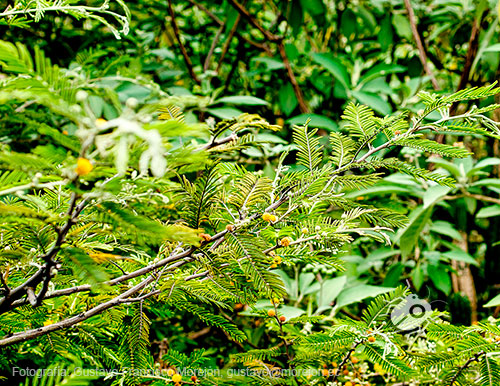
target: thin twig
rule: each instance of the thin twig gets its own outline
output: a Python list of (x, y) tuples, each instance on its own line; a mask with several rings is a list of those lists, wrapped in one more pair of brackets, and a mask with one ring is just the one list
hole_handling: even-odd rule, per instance
[(171, 24), (173, 28), (174, 34), (179, 44), (180, 49), (185, 63), (189, 73), (192, 79), (198, 84), (202, 83), (194, 71), (193, 65), (185, 47), (181, 40), (179, 28), (176, 21), (174, 12), (171, 0), (168, 0), (168, 9), (171, 20)]
[(225, 24), (221, 25), (216, 34), (213, 40), (210, 48), (204, 63), (203, 70), (205, 72), (209, 69), (210, 65), (210, 61), (213, 54), (217, 45), (221, 35), (225, 28)]
[[(478, 51), (479, 43), (479, 36), (480, 26), (482, 22), (483, 18), (484, 12), (477, 18), (479, 19), (474, 19), (472, 27), (471, 34), (469, 40), (468, 49), (466, 54), (466, 58), (462, 73), (456, 90), (457, 92), (465, 88), (469, 82), (470, 74), (472, 67), (474, 61)], [(458, 102), (456, 102), (450, 106), (449, 115), (454, 115), (458, 106)]]
[(277, 43), (279, 52), (291, 83), (298, 102), (300, 111), (303, 113), (307, 113), (310, 111), (306, 103), (299, 85), (297, 81), (289, 60), (284, 47), (283, 41), (283, 37), (274, 34), (262, 27), (257, 20), (242, 4), (235, 0), (229, 0), (229, 3), (256, 28), (261, 32), (268, 41)]
[(472, 357), (467, 360), (465, 364), (461, 367), (460, 368), (452, 379), (450, 385), (451, 386), (453, 386), (456, 381), (462, 372), (472, 363), (479, 360), (485, 353), (486, 352), (482, 351), (476, 354)]
[(0, 347), (6, 346), (38, 337), (63, 328), (69, 327), (100, 313), (121, 303), (125, 299), (126, 299), (140, 290), (155, 279), (151, 276), (123, 293), (108, 301), (79, 314), (56, 323), (46, 326), (13, 334), (13, 335), (0, 340)]
[(229, 50), (230, 44), (234, 36), (237, 31), (238, 26), (241, 19), (241, 14), (238, 14), (238, 15), (232, 27), (224, 44), (221, 55), (219, 59), (217, 67), (216, 72), (219, 73), (223, 63), (225, 56)]
[(408, 13), (410, 23), (413, 36), (416, 42), (419, 53), (419, 58), (426, 74), (430, 77), (432, 85), (437, 92), (441, 89), (435, 77), (428, 64), (427, 59), (425, 48), (422, 42), (417, 28), (415, 16), (413, 9), (411, 5), (410, 0), (404, 0), (405, 6)]
[(335, 382), (338, 378), (340, 376), (340, 372), (343, 366), (346, 364), (350, 357), (357, 347), (358, 346), (363, 342), (362, 340), (358, 340), (358, 341), (354, 343), (343, 359), (341, 363), (339, 365), (334, 376), (333, 377), (333, 382)]

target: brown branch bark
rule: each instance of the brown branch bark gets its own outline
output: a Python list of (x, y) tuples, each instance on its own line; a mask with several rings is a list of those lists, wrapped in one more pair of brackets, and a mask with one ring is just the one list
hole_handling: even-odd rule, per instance
[(76, 205), (77, 195), (73, 193), (67, 214), (69, 217), (63, 228), (57, 228), (57, 237), (51, 248), (43, 255), (40, 258), (45, 261), (45, 264), (23, 283), (17, 287), (8, 291), (0, 301), (0, 314), (7, 312), (13, 308), (13, 303), (24, 296), (30, 288), (34, 290), (41, 283), (43, 283), (42, 288), (36, 299), (35, 305), (40, 305), (46, 293), (52, 275), (51, 270), (56, 264), (55, 259), (63, 243), (68, 232), (75, 223), (77, 218), (83, 209), (86, 201), (82, 201), (79, 205)]
[[(479, 19), (474, 19), (472, 27), (471, 34), (469, 40), (468, 49), (466, 54), (466, 58), (463, 70), (456, 91), (460, 91), (466, 87), (469, 81), (471, 69), (479, 48), (479, 34), (480, 28), (483, 18), (484, 13), (479, 16)], [(454, 103), (450, 108), (449, 113), (451, 115), (455, 115), (457, 109), (458, 103)]]
[(299, 108), (302, 113), (307, 113), (310, 111), (305, 101), (300, 87), (297, 81), (289, 60), (284, 47), (283, 41), (283, 37), (274, 34), (262, 27), (258, 22), (256, 18), (252, 16), (244, 6), (235, 0), (229, 0), (229, 3), (245, 18), (249, 21), (251, 25), (258, 29), (268, 41), (276, 43), (278, 45), (279, 53), (282, 59), (298, 102)]
[(225, 24), (221, 25), (216, 34), (213, 40), (210, 48), (204, 63), (203, 70), (205, 72), (209, 69), (210, 65), (210, 61), (216, 48), (223, 30), (224, 32)]
[(277, 42), (282, 40), (282, 37), (274, 34), (262, 27), (258, 22), (256, 18), (252, 15), (250, 13), (242, 4), (235, 0), (229, 0), (229, 3), (244, 17), (249, 21), (251, 25), (258, 29), (264, 36), (268, 40), (272, 42)]
[[(473, 276), (469, 265), (464, 262), (460, 262), (452, 259), (452, 268), (457, 271), (452, 273), (452, 281), (454, 293), (460, 293), (466, 296), (469, 300), (471, 307), (471, 322), (477, 322), (477, 299)], [(463, 232), (461, 232), (462, 240), (456, 241), (455, 242), (464, 252), (468, 252), (468, 248), (467, 235)]]
[(416, 42), (419, 53), (419, 58), (426, 74), (430, 77), (433, 87), (437, 92), (441, 89), (435, 77), (428, 64), (426, 51), (421, 39), (417, 28), (415, 15), (413, 9), (411, 5), (410, 0), (404, 0), (406, 10), (408, 14), (412, 32), (412, 34)]
[(283, 42), (279, 40), (278, 44), (278, 48), (284, 64), (287, 71), (290, 82), (291, 83), (298, 102), (299, 108), (302, 113), (307, 113), (310, 111), (305, 101), (300, 87), (297, 81), (286, 53)]
[(228, 51), (230, 46), (230, 44), (237, 30), (239, 23), (241, 19), (241, 14), (238, 14), (238, 15), (232, 27), (224, 44), (221, 55), (219, 59), (217, 67), (216, 72), (219, 73), (223, 63), (224, 58)]
[(181, 40), (179, 28), (176, 22), (175, 15), (172, 4), (172, 0), (168, 0), (168, 9), (171, 20), (171, 24), (173, 28), (174, 33), (179, 45), (182, 55), (188, 71), (192, 79), (198, 84), (202, 83), (194, 71), (193, 65), (185, 47)]
[[(35, 338), (76, 324), (119, 304), (143, 300), (145, 297), (141, 297), (130, 299), (131, 296), (155, 281), (155, 276), (151, 275), (130, 289), (112, 299), (93, 308), (87, 311), (61, 321), (48, 326), (16, 333), (0, 340), (0, 347), (9, 345)], [(184, 251), (154, 264), (140, 269), (107, 282), (105, 284), (112, 285), (143, 275), (152, 271), (160, 266), (168, 264), (169, 262), (178, 261), (167, 268), (170, 269), (177, 268), (193, 260), (194, 259), (182, 259), (190, 256), (198, 248), (191, 247)], [(54, 297), (57, 291), (57, 296), (61, 296), (77, 292), (81, 292), (90, 290), (89, 284), (55, 291), (44, 298)], [(290, 189), (284, 193), (280, 199), (264, 210), (266, 211), (273, 211), (288, 200)], [(228, 232), (228, 230), (223, 230), (212, 237), (208, 243), (204, 243), (203, 245), (214, 242), (224, 237)], [(257, 212), (248, 218), (251, 222), (256, 219), (262, 214)], [(144, 296), (148, 297), (153, 295), (157, 292), (152, 292)], [(234, 229), (238, 228), (235, 224)]]
[(1, 347), (17, 343), (31, 339), (74, 325), (121, 303), (126, 299), (140, 290), (155, 279), (150, 276), (135, 286), (116, 297), (89, 310), (64, 320), (50, 325), (22, 332), (16, 333), (10, 336), (0, 340), (0, 347)]

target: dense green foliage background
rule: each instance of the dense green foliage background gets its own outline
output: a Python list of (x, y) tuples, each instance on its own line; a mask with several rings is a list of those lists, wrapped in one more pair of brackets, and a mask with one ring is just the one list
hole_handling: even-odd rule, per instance
[[(106, 9), (98, 2), (87, 2), (88, 9), (63, 9), (68, 2), (7, 2), (0, 17), (0, 102), (0, 179), (3, 204), (14, 205), (25, 199), (32, 212), (4, 209), (0, 236), (2, 277), (18, 284), (32, 273), (26, 267), (55, 242), (48, 228), (65, 229), (54, 217), (74, 214), (70, 199), (97, 200), (82, 215), (60, 250), (71, 266), (48, 292), (85, 283), (91, 286), (148, 265), (175, 252), (179, 242), (199, 247), (198, 229), (212, 236), (233, 220), (215, 205), (249, 182), (237, 174), (241, 165), (262, 181), (273, 180), (281, 163), (297, 174), (307, 168), (294, 154), (309, 137), (307, 129), (300, 135), (292, 129), (295, 124), (317, 128), (317, 165), (308, 169), (310, 179), (325, 177), (313, 172), (338, 150), (329, 138), (333, 133), (350, 132), (346, 109), (350, 101), (370, 107), (378, 118), (407, 111), (411, 125), (427, 106), (417, 94), (423, 90), (442, 96), (495, 82), (500, 72), (499, 9), (498, 1), (331, 1), (325, 0), (237, 1), (142, 1), (110, 2)], [(345, 316), (358, 321), (371, 298), (403, 285), (432, 304), (432, 309), (450, 313), (443, 318), (458, 326), (489, 320), (484, 329), (453, 330), (454, 337), (465, 332), (495, 341), (500, 303), (499, 290), (500, 168), (497, 116), (494, 93), (484, 93), (458, 99), (428, 114), (426, 123), (465, 114), (465, 123), (478, 130), (456, 127), (460, 137), (432, 127), (424, 135), (446, 148), (404, 145), (381, 148), (381, 156), (398, 158), (411, 165), (454, 178), (456, 185), (436, 184), (384, 166), (384, 178), (337, 187), (353, 203), (391, 209), (390, 245), (384, 245), (384, 237), (361, 233), (350, 239), (336, 239), (324, 222), (305, 224), (309, 233), (318, 225), (333, 238), (323, 242), (332, 260), (326, 262), (299, 249), (279, 254), (272, 271), (283, 281), (280, 314), (287, 318), (326, 315), (329, 323)], [(3, 375), (14, 385), (25, 380), (12, 375), (12, 366), (43, 368), (55, 363), (101, 367), (192, 367), (232, 369), (238, 360), (286, 368), (291, 361), (262, 352), (245, 358), (245, 351), (284, 345), (312, 329), (310, 324), (283, 332), (281, 323), (265, 316), (274, 295), (245, 287), (245, 280), (230, 279), (223, 285), (238, 284), (238, 296), (213, 299), (199, 287), (172, 298), (173, 281), (211, 269), (209, 257), (197, 265), (162, 283), (160, 301), (118, 306), (78, 331), (53, 333), (3, 350), (0, 354)], [(8, 313), (2, 321), (2, 339), (20, 331), (48, 326), (110, 299), (96, 290), (65, 308), (63, 299)], [(373, 367), (384, 360), (366, 352), (350, 366), (342, 384), (399, 384), (409, 367)], [(286, 237), (301, 239), (300, 230), (308, 220), (305, 211), (262, 236), (270, 245)], [(437, 378), (445, 384), (479, 382), (475, 373), (456, 372), (470, 358), (456, 355), (456, 364)], [(285, 182), (277, 197), (260, 198), (249, 204), (259, 216), (294, 184)], [(72, 174), (79, 156), (93, 160), (95, 169), (81, 180)], [(339, 202), (318, 205), (318, 218), (337, 219)], [(94, 384), (167, 381), (115, 376)], [(37, 183), (50, 184), (64, 178), (66, 195), (38, 187)], [(236, 145), (216, 148), (222, 133), (240, 135)], [(121, 118), (140, 126), (113, 126), (101, 133), (98, 126)], [(301, 378), (299, 384), (332, 384), (332, 377)], [(454, 347), (456, 342), (433, 331), (438, 347)], [(187, 216), (195, 197), (205, 212), (194, 219)], [(344, 359), (331, 355), (328, 361), (313, 364), (330, 368)], [(374, 134), (367, 151), (382, 145), (387, 139)], [(476, 107), (485, 109), (485, 118), (467, 115)], [(206, 306), (206, 313), (189, 305), (193, 298)], [(32, 77), (41, 81), (40, 91), (25, 79)], [(49, 227), (33, 226), (30, 220), (44, 220)], [(199, 183), (211, 188), (198, 198)], [(24, 45), (15, 54), (8, 42)], [(305, 341), (302, 355), (315, 346)], [(220, 380), (202, 379), (207, 384), (222, 384)], [(359, 335), (340, 337), (354, 343)], [(391, 136), (407, 129), (394, 126)], [(226, 191), (215, 193), (222, 180)], [(108, 224), (94, 230), (92, 223)], [(38, 6), (38, 13), (24, 11)], [(24, 199), (17, 186), (24, 186)], [(245, 304), (256, 304), (258, 312)], [(404, 225), (401, 214), (410, 218)]]

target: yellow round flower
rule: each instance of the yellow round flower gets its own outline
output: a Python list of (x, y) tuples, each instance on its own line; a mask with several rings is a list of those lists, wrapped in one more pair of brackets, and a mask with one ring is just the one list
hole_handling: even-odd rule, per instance
[(177, 383), (181, 382), (182, 378), (183, 377), (179, 374), (174, 374), (172, 377), (172, 381), (176, 383)]
[(108, 121), (102, 118), (98, 118), (95, 122), (95, 124), (98, 128), (99, 127), (106, 123)]
[(92, 171), (93, 167), (92, 163), (91, 163), (88, 159), (79, 157), (77, 161), (77, 166), (75, 170), (76, 173), (80, 176), (86, 175), (90, 173)]
[(280, 240), (280, 245), (284, 247), (286, 247), (290, 245), (291, 241), (292, 241), (290, 237), (285, 237)]
[(272, 220), (271, 219), (273, 215), (272, 215), (269, 213), (264, 213), (262, 216), (262, 218), (263, 220), (268, 222)]

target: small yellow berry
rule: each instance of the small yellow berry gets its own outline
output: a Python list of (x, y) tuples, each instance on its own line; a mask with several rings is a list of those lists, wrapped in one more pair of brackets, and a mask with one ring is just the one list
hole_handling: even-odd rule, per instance
[(267, 313), (269, 317), (273, 317), (277, 314), (276, 313), (274, 309), (272, 309), (268, 310), (268, 313)]
[(170, 367), (167, 371), (167, 375), (170, 377), (172, 377), (175, 373), (176, 372), (172, 369)]
[(353, 364), (357, 364), (359, 362), (358, 358), (354, 357), (352, 357), (351, 360)]
[(396, 135), (400, 135), (401, 133), (401, 131), (399, 130), (395, 130), (394, 133)]
[(227, 224), (225, 229), (230, 232), (234, 231), (235, 230), (235, 226), (231, 224)]
[(276, 305), (280, 304), (280, 299), (278, 298), (274, 298), (271, 300), (271, 304), (275, 304)]
[(281, 264), (282, 262), (282, 258), (280, 256), (276, 256), (273, 260), (273, 263), (277, 265)]
[(371, 343), (375, 342), (376, 340), (374, 336), (370, 336), (369, 338), (368, 336), (368, 341)]
[(309, 232), (307, 228), (302, 228), (301, 233), (304, 234), (308, 234)]
[(345, 383), (345, 386), (353, 386), (352, 382), (348, 381)]
[(322, 370), (322, 374), (324, 377), (328, 377), (329, 375), (329, 371), (328, 369), (324, 369)]
[(277, 264), (274, 264), (274, 263), (270, 265), (270, 268), (273, 269), (277, 268)]
[(183, 377), (179, 374), (174, 374), (172, 377), (172, 381), (176, 383), (177, 383), (181, 382), (182, 378)]
[(279, 243), (280, 243), (280, 245), (284, 247), (288, 247), (290, 245), (291, 241), (292, 241), (290, 237), (285, 237), (281, 239)]
[(63, 130), (62, 133), (62, 134), (67, 135), (68, 135), (68, 131), (67, 130)]
[(85, 158), (80, 157), (77, 161), (77, 166), (75, 170), (76, 174), (80, 176), (86, 175), (90, 173), (92, 171), (93, 167), (92, 163), (87, 159)]
[(95, 122), (95, 124), (98, 128), (99, 127), (106, 123), (108, 121), (102, 118), (98, 118)]
[(284, 316), (280, 316), (279, 319), (281, 323), (284, 323), (286, 321), (286, 317)]
[(275, 222), (277, 221), (277, 217), (273, 214), (271, 214), (270, 217), (270, 221), (274, 223)]
[(335, 362), (331, 362), (333, 363), (331, 364), (333, 368), (337, 368), (338, 366), (339, 365)]

